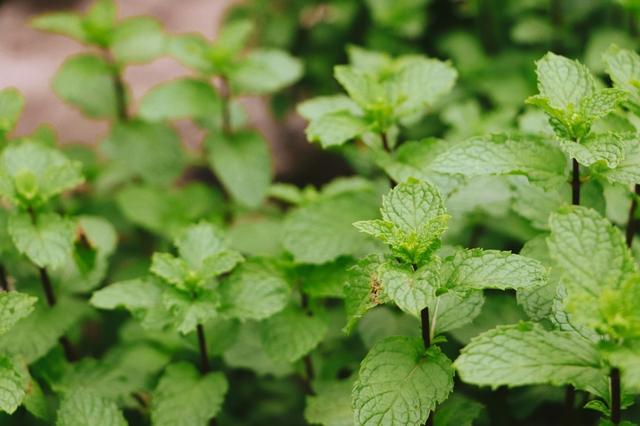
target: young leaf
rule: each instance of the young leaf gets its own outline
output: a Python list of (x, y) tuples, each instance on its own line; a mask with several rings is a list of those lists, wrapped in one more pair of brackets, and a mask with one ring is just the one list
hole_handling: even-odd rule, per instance
[(230, 82), (235, 92), (239, 93), (264, 94), (272, 93), (280, 90), (296, 82), (303, 75), (303, 66), (301, 61), (291, 56), (285, 51), (274, 49), (260, 49), (252, 52), (245, 58), (240, 63), (236, 69), (232, 72)]
[(80, 426), (90, 424), (98, 426), (126, 426), (127, 422), (122, 413), (114, 402), (93, 394), (89, 389), (79, 389), (63, 397), (57, 415), (56, 426)]
[(480, 315), (485, 301), (482, 290), (474, 290), (465, 292), (449, 291), (439, 296), (429, 304), (429, 310), (432, 322), (435, 326), (434, 335), (440, 334), (460, 328), (472, 322)]
[(140, 103), (139, 114), (144, 120), (155, 121), (170, 120), (186, 118), (203, 118), (219, 115), (221, 106), (219, 96), (211, 85), (201, 80), (189, 78), (184, 78), (161, 84), (151, 89), (143, 98)]
[(159, 22), (149, 17), (133, 17), (118, 23), (112, 36), (110, 47), (114, 57), (119, 63), (144, 63), (152, 60), (164, 53), (166, 41), (166, 37)]
[(70, 58), (64, 63), (55, 76), (53, 82), (53, 89), (60, 98), (81, 110), (90, 117), (112, 119), (118, 115), (118, 104), (115, 84), (111, 67), (106, 61), (97, 56), (89, 54), (81, 54)]
[(24, 106), (24, 99), (20, 92), (13, 88), (8, 88), (0, 90), (0, 142), (4, 136), (4, 135), (12, 131), (15, 127), (18, 121), (21, 112)]
[(151, 308), (159, 303), (162, 292), (162, 287), (151, 279), (136, 279), (134, 280), (124, 281), (111, 284), (93, 293), (89, 303), (98, 308), (111, 310), (119, 307), (123, 307), (135, 313), (137, 311)]
[(312, 121), (330, 113), (347, 112), (353, 115), (361, 115), (362, 112), (358, 106), (347, 96), (340, 94), (339, 95), (327, 96), (322, 96), (313, 98), (298, 104), (296, 108), (298, 113), (307, 120)]
[(16, 360), (0, 354), (0, 410), (12, 415), (21, 404), (26, 395), (26, 389), (30, 379), (27, 371), (24, 366), (20, 366)]
[(169, 39), (168, 46), (168, 53), (174, 57), (178, 61), (185, 66), (193, 69), (204, 75), (213, 75), (218, 71), (215, 64), (211, 59), (211, 52), (212, 48), (210, 43), (202, 36), (197, 34), (176, 35)]
[(294, 362), (310, 352), (321, 342), (327, 332), (327, 326), (323, 320), (315, 316), (307, 316), (300, 308), (289, 307), (265, 320), (260, 324), (260, 333), (265, 352), (276, 361)]
[(183, 334), (187, 334), (193, 332), (199, 324), (203, 324), (218, 315), (219, 308), (221, 303), (219, 294), (215, 291), (207, 288), (199, 289), (195, 294), (191, 292), (173, 288), (169, 288), (162, 294), (162, 303), (170, 315), (170, 321), (177, 331)]
[(570, 158), (574, 158), (582, 165), (595, 168), (615, 169), (624, 158), (625, 152), (624, 147), (625, 141), (620, 135), (611, 133), (605, 134), (591, 134), (583, 139), (578, 143), (567, 140), (560, 140), (560, 147)]
[(607, 71), (616, 88), (625, 91), (629, 98), (636, 106), (640, 106), (640, 91), (638, 87), (638, 82), (640, 82), (640, 57), (636, 52), (626, 49), (622, 49), (614, 45), (610, 47), (608, 51), (604, 54), (604, 59)]
[(378, 272), (381, 260), (375, 256), (369, 256), (359, 260), (357, 264), (349, 270), (349, 275), (346, 280), (345, 285), (345, 306), (347, 317), (347, 323), (344, 329), (345, 333), (349, 333), (361, 317), (368, 311), (374, 307), (385, 302), (385, 298), (382, 286), (379, 279)]
[(32, 222), (30, 215), (26, 213), (13, 214), (9, 219), (8, 226), (9, 233), (18, 251), (24, 254), (37, 266), (54, 269), (58, 268), (68, 261), (72, 254), (73, 244), (75, 238), (76, 224), (71, 220), (60, 216), (55, 213), (45, 213), (37, 216), (36, 223)]
[(258, 132), (237, 132), (232, 135), (212, 134), (205, 141), (208, 151), (209, 164), (221, 181), (225, 188), (237, 201), (246, 206), (256, 208), (261, 204), (267, 193), (271, 180), (272, 168), (269, 150), (266, 142)]
[(31, 21), (31, 26), (36, 29), (64, 35), (75, 39), (83, 43), (91, 43), (91, 38), (85, 29), (83, 23), (83, 19), (80, 15), (73, 13), (60, 12), (58, 13), (49, 13), (38, 16)]
[(282, 310), (288, 302), (291, 290), (290, 286), (282, 272), (269, 262), (258, 259), (253, 259), (242, 264), (226, 279), (220, 285), (219, 289), (222, 300), (221, 311), (227, 316), (243, 320), (252, 319), (258, 320), (266, 318)]
[(547, 331), (542, 326), (531, 323), (522, 323), (513, 325), (501, 326), (475, 337), (462, 351), (454, 365), (461, 379), (468, 383), (496, 388), (503, 385), (516, 386), (539, 384), (549, 384), (557, 386), (570, 384), (577, 388), (598, 394), (597, 390), (607, 379), (607, 370), (600, 355), (590, 342), (575, 334), (561, 331)]
[(325, 114), (311, 121), (305, 131), (308, 141), (320, 143), (323, 148), (341, 145), (366, 133), (368, 129), (368, 124), (364, 119), (349, 112), (341, 111)]
[(422, 341), (418, 338), (395, 336), (379, 341), (369, 352), (361, 364), (357, 380), (353, 389), (354, 423), (361, 426), (387, 424), (420, 425), (425, 423), (429, 414), (437, 405), (445, 400), (453, 389), (453, 378), (454, 372), (449, 359), (435, 346), (425, 349)]
[(195, 426), (204, 426), (208, 425), (208, 420), (216, 416), (220, 409), (228, 388), (227, 380), (222, 373), (209, 373), (201, 377), (200, 373), (190, 364), (182, 362), (168, 366), (152, 395), (151, 418), (154, 425), (165, 426), (180, 424), (187, 424)]
[(9, 331), (11, 328), (23, 318), (29, 315), (34, 310), (34, 306), (38, 299), (27, 294), (14, 291), (5, 291), (0, 293), (0, 335), (2, 335)]
[(381, 265), (378, 271), (378, 278), (383, 288), (386, 295), (404, 311), (419, 318), (421, 310), (430, 305), (435, 298), (436, 291), (440, 284), (440, 266), (439, 262), (432, 262), (419, 268), (414, 271), (410, 265), (400, 265), (393, 261), (387, 261)]

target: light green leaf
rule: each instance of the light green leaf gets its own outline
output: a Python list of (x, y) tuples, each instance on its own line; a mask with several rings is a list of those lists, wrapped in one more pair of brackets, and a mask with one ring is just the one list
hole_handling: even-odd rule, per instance
[(96, 118), (115, 118), (118, 113), (118, 104), (115, 84), (111, 67), (106, 61), (97, 56), (89, 54), (81, 54), (67, 59), (54, 77), (53, 88), (58, 96), (91, 117)]
[(604, 54), (604, 60), (606, 64), (606, 69), (616, 88), (625, 91), (628, 95), (630, 100), (634, 103), (640, 105), (640, 89), (638, 85), (640, 84), (640, 57), (636, 52), (626, 49), (621, 49), (616, 46), (611, 46), (608, 51)]
[(366, 3), (370, 10), (371, 14), (376, 26), (388, 29), (399, 36), (409, 38), (414, 38), (423, 33), (427, 24), (427, 5), (430, 0), (367, 0)]
[(127, 422), (115, 402), (109, 400), (98, 396), (94, 394), (88, 389), (79, 389), (63, 397), (57, 415), (56, 426), (85, 426), (90, 424), (97, 426), (126, 426)]
[(28, 213), (13, 214), (9, 219), (8, 226), (9, 233), (18, 251), (26, 256), (39, 267), (44, 267), (55, 269), (63, 265), (72, 256), (73, 244), (75, 237), (76, 225), (72, 220), (62, 217), (55, 213), (45, 213), (37, 215), (35, 225)]
[(196, 330), (197, 325), (206, 323), (209, 320), (217, 316), (220, 305), (220, 295), (215, 291), (207, 288), (199, 289), (198, 293), (195, 295), (190, 292), (169, 288), (162, 294), (162, 303), (171, 316), (171, 322), (179, 333), (186, 334)]
[(8, 133), (14, 129), (19, 119), (22, 110), (24, 106), (24, 99), (21, 93), (16, 88), (7, 88), (0, 90), (0, 141), (5, 134)]
[(110, 310), (122, 307), (134, 312), (138, 310), (151, 308), (159, 303), (163, 289), (157, 283), (150, 279), (136, 279), (134, 280), (124, 281), (111, 284), (108, 286), (93, 293), (89, 303), (98, 308)]
[(83, 25), (83, 18), (79, 15), (74, 13), (60, 12), (39, 15), (31, 21), (31, 26), (36, 29), (59, 34), (71, 37), (83, 43), (90, 43), (90, 36), (85, 29)]
[(352, 393), (355, 424), (364, 426), (386, 424), (421, 425), (425, 423), (430, 411), (446, 399), (453, 389), (453, 371), (450, 360), (435, 346), (425, 349), (421, 340), (417, 338), (396, 336), (379, 341), (369, 352), (361, 364), (359, 374)]
[(381, 261), (376, 256), (369, 256), (359, 260), (357, 264), (349, 270), (349, 275), (346, 280), (344, 292), (345, 294), (345, 306), (347, 317), (347, 323), (343, 331), (348, 334), (352, 329), (360, 318), (369, 310), (376, 306), (385, 302), (383, 290), (378, 275), (378, 271)]
[(252, 259), (242, 264), (234, 270), (232, 274), (220, 284), (219, 290), (222, 298), (222, 304), (221, 311), (227, 316), (243, 320), (252, 319), (260, 320), (268, 317), (282, 310), (288, 302), (291, 290), (290, 286), (282, 272), (274, 265), (266, 261), (258, 259)]
[(586, 98), (584, 98), (580, 105), (580, 114), (590, 120), (593, 120), (604, 117), (615, 110), (616, 107), (626, 98), (626, 94), (621, 90), (609, 88), (599, 90)]
[(616, 168), (620, 162), (624, 159), (625, 150), (624, 149), (624, 139), (618, 135), (613, 133), (605, 134), (592, 134), (583, 139), (579, 143), (567, 140), (560, 140), (560, 147), (570, 158), (574, 158), (582, 165), (590, 167), (596, 167), (612, 169)]
[(640, 182), (640, 143), (634, 138), (629, 139), (624, 139), (622, 146), (623, 154), (623, 158), (614, 169), (602, 170), (597, 170), (598, 174), (602, 176), (611, 183), (620, 183), (624, 185), (633, 185), (636, 183)]
[(254, 30), (255, 24), (252, 20), (244, 18), (240, 19), (235, 19), (224, 23), (217, 34), (216, 41), (216, 47), (222, 48), (231, 53), (239, 53), (245, 45)]
[(57, 150), (34, 142), (25, 142), (12, 144), (3, 150), (0, 160), (0, 194), (14, 202), (20, 203), (25, 207), (45, 203), (48, 199), (80, 184), (84, 181), (81, 171), (82, 165), (78, 162), (70, 160)]
[(436, 291), (440, 284), (440, 279), (439, 262), (433, 262), (423, 266), (414, 271), (409, 265), (401, 265), (391, 261), (387, 261), (381, 265), (378, 271), (378, 278), (386, 295), (404, 311), (419, 318), (421, 310), (430, 305), (435, 298)]
[(522, 323), (513, 325), (501, 326), (475, 337), (462, 351), (454, 365), (461, 379), (468, 383), (496, 388), (503, 385), (516, 386), (539, 384), (550, 384), (556, 386), (571, 384), (579, 389), (597, 393), (596, 389), (607, 379), (607, 370), (601, 358), (592, 343), (572, 333), (560, 331), (547, 331), (542, 326), (531, 323)]
[(293, 255), (296, 262), (319, 264), (327, 262), (346, 255), (357, 255), (367, 252), (371, 245), (370, 240), (353, 228), (352, 224), (358, 220), (369, 219), (377, 216), (378, 196), (373, 190), (363, 190), (355, 192), (347, 192), (330, 197), (324, 197), (312, 203), (295, 209), (290, 212), (285, 220), (282, 238), (283, 246)]
[(141, 63), (148, 62), (159, 56), (164, 52), (166, 41), (165, 35), (159, 22), (149, 17), (133, 17), (118, 23), (113, 33), (110, 48), (116, 60), (122, 63)]
[(235, 70), (231, 74), (230, 82), (235, 91), (239, 93), (265, 94), (275, 92), (293, 84), (303, 75), (303, 63), (298, 59), (293, 57), (283, 50), (262, 48), (251, 52), (247, 57), (243, 59)]
[(154, 253), (151, 260), (150, 272), (161, 278), (180, 289), (184, 290), (188, 290), (188, 286), (184, 283), (190, 278), (190, 270), (186, 262), (182, 259), (176, 257), (168, 253)]
[(434, 160), (432, 166), (433, 170), (442, 173), (458, 174), (470, 177), (486, 175), (525, 175), (531, 181), (547, 188), (554, 188), (566, 181), (567, 169), (567, 163), (566, 158), (560, 150), (548, 140), (528, 135), (505, 135), (495, 134), (490, 136), (473, 138), (453, 146)]
[(211, 75), (215, 74), (217, 70), (215, 64), (211, 58), (211, 51), (212, 47), (210, 42), (200, 35), (194, 34), (180, 35), (170, 37), (168, 45), (168, 52), (180, 62), (187, 67), (194, 69), (205, 75)]
[(450, 291), (438, 296), (435, 300), (432, 300), (429, 306), (429, 310), (432, 322), (435, 326), (434, 335), (440, 334), (458, 329), (474, 321), (477, 316), (481, 313), (484, 302), (483, 292), (479, 289), (465, 292)]
[(26, 367), (19, 365), (16, 360), (5, 356), (0, 356), (0, 410), (12, 415), (21, 404), (26, 395), (26, 389), (30, 379)]
[(331, 113), (342, 112), (348, 112), (354, 115), (361, 115), (362, 112), (358, 106), (347, 96), (341, 94), (337, 95), (316, 97), (303, 102), (297, 105), (297, 112), (303, 117), (310, 121), (318, 119), (321, 117)]
[(48, 307), (41, 303), (37, 305), (35, 310), (32, 314), (18, 322), (9, 333), (0, 336), (0, 352), (23, 357), (28, 364), (37, 360), (58, 344), (58, 339), (63, 335), (73, 326), (79, 324), (81, 320), (90, 310), (86, 303), (72, 298), (66, 297), (58, 299), (58, 304), (53, 307)]
[(2, 335), (9, 331), (11, 328), (23, 318), (28, 316), (34, 310), (34, 306), (38, 299), (27, 294), (14, 291), (4, 291), (0, 293), (0, 335)]
[(183, 362), (171, 365), (166, 369), (152, 395), (151, 418), (153, 424), (157, 426), (174, 426), (181, 425), (206, 426), (209, 420), (219, 412), (228, 388), (227, 380), (222, 373), (209, 373), (201, 377), (200, 373), (191, 365)]
[(139, 114), (144, 120), (155, 121), (170, 120), (186, 118), (203, 118), (217, 116), (221, 111), (220, 100), (218, 95), (211, 85), (204, 81), (190, 78), (184, 78), (161, 84), (151, 89), (143, 98), (140, 103)]
[(381, 85), (370, 75), (351, 66), (339, 65), (334, 68), (334, 76), (346, 91), (351, 99), (364, 109), (367, 109), (372, 104), (376, 102), (386, 101), (385, 94)]
[(536, 287), (545, 283), (547, 274), (544, 266), (537, 260), (503, 251), (474, 249), (460, 250), (451, 258), (446, 259), (444, 264), (445, 272), (443, 278), (443, 286), (452, 289), (458, 289), (463, 291), (471, 289), (520, 289)]
[(162, 185), (169, 185), (181, 175), (185, 162), (185, 158), (180, 139), (174, 130), (169, 126), (163, 123), (147, 123), (140, 121), (128, 121), (124, 123), (116, 123), (111, 129), (110, 133), (100, 146), (103, 151), (110, 159), (133, 175), (142, 177), (147, 183)]
[(87, 11), (84, 21), (85, 27), (97, 41), (105, 44), (109, 41), (109, 36), (115, 26), (117, 15), (116, 5), (114, 0), (96, 0)]
[(276, 361), (294, 362), (310, 352), (320, 343), (326, 334), (328, 329), (324, 321), (320, 318), (308, 315), (298, 308), (289, 307), (263, 321), (260, 325), (260, 331), (263, 347), (267, 354)]
[(308, 140), (312, 142), (318, 142), (325, 148), (341, 145), (350, 140), (355, 139), (368, 131), (368, 124), (365, 120), (346, 111), (339, 111), (326, 114), (312, 120), (305, 131)]
[(300, 276), (302, 290), (311, 297), (329, 297), (344, 298), (344, 286), (350, 275), (349, 269), (356, 263), (353, 259), (346, 257), (341, 257), (334, 261), (319, 265), (301, 265), (296, 276)]
[(318, 385), (316, 395), (306, 397), (306, 404), (304, 414), (306, 421), (312, 424), (317, 424), (325, 426), (353, 426), (353, 411), (351, 405), (351, 391), (353, 384), (351, 380), (343, 380), (345, 381), (322, 383)]
[(383, 197), (381, 212), (384, 220), (392, 223), (398, 228), (406, 234), (419, 233), (423, 228), (424, 224), (437, 217), (446, 214), (444, 203), (437, 189), (432, 185), (428, 183), (416, 180), (412, 180), (407, 182), (399, 184), (388, 194)]
[(226, 247), (226, 241), (221, 231), (215, 226), (209, 223), (202, 222), (190, 226), (174, 241), (180, 255), (180, 257), (188, 263), (190, 267), (196, 270), (203, 268), (207, 259), (222, 252)]
[(550, 106), (557, 109), (566, 110), (573, 108), (576, 113), (583, 99), (591, 95), (595, 92), (595, 80), (589, 71), (586, 66), (577, 61), (549, 52), (536, 62), (536, 72), (538, 79), (538, 88), (541, 96), (548, 100)]
[(233, 197), (237, 201), (246, 206), (254, 208), (259, 206), (266, 196), (271, 180), (272, 171), (271, 156), (266, 142), (258, 132), (241, 131), (229, 136), (221, 134), (210, 134), (205, 143), (207, 147), (209, 164), (222, 183), (225, 188)]

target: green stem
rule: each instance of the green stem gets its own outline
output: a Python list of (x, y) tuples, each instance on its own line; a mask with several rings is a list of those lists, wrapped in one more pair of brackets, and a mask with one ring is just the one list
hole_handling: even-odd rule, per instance
[(620, 371), (618, 368), (612, 368), (610, 372), (611, 400), (611, 420), (614, 425), (620, 424), (621, 420), (621, 394)]
[(201, 361), (201, 368), (204, 375), (209, 372), (210, 368), (206, 342), (204, 330), (203, 326), (199, 323), (197, 326), (197, 332)]
[(231, 92), (228, 80), (224, 77), (221, 77), (220, 82), (221, 110), (222, 108), (222, 130), (223, 134), (227, 136), (231, 135), (232, 131), (231, 124), (231, 105), (230, 107), (231, 99)]
[(114, 58), (111, 52), (107, 48), (102, 52), (106, 62), (109, 64), (111, 72), (111, 78), (114, 86), (117, 114), (118, 120), (123, 122), (129, 120), (129, 116), (126, 95), (126, 87), (122, 75), (120, 66)]
[(580, 175), (580, 170), (579, 163), (574, 158), (572, 161), (572, 179), (571, 183), (572, 189), (572, 205), (580, 205), (580, 192), (581, 188)]
[(7, 291), (9, 291), (9, 284), (6, 271), (4, 265), (0, 264), (0, 290)]

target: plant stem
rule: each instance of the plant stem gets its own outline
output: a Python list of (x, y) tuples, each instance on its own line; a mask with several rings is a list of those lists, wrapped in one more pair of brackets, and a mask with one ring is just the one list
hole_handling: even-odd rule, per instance
[[(425, 349), (428, 349), (431, 345), (431, 331), (430, 320), (429, 309), (430, 308), (426, 307), (421, 310), (421, 323), (422, 337)], [(424, 426), (433, 426), (433, 418), (435, 410), (430, 412)]]
[[(302, 383), (305, 395), (315, 395), (315, 391), (313, 389), (312, 384), (315, 374), (313, 365), (313, 361), (310, 352), (303, 357), (303, 359), (305, 374), (302, 379)], [(308, 316), (313, 316), (313, 314), (309, 308), (309, 300), (308, 295), (301, 291), (301, 306), (302, 308)]]
[(580, 169), (578, 161), (573, 158), (572, 163), (573, 169), (571, 187), (572, 185), (572, 205), (580, 205), (580, 185), (581, 187), (580, 178)]
[(225, 77), (221, 77), (220, 82), (220, 94), (221, 98), (222, 118), (222, 130), (223, 134), (227, 136), (231, 135), (232, 131), (231, 126), (231, 112), (230, 107), (231, 97), (231, 93), (228, 81)]
[[(46, 268), (40, 266), (39, 271), (40, 279), (48, 305), (52, 307), (56, 306), (57, 301), (50, 277)], [(76, 349), (69, 339), (64, 335), (59, 338), (59, 342), (61, 345), (65, 354), (65, 358), (70, 362), (73, 362), (78, 359), (78, 354)]]
[(0, 264), (0, 290), (7, 291), (9, 291), (9, 285), (6, 270), (4, 266), (5, 265)]
[(621, 421), (621, 394), (620, 371), (618, 368), (612, 368), (610, 372), (611, 400), (611, 420), (614, 425), (618, 425)]
[(197, 328), (197, 332), (200, 352), (201, 360), (201, 368), (204, 375), (209, 372), (210, 368), (205, 336), (203, 325), (198, 323)]
[(126, 88), (121, 73), (120, 67), (115, 60), (112, 54), (108, 49), (103, 49), (103, 55), (105, 60), (109, 65), (111, 69), (111, 78), (114, 86), (117, 114), (119, 121), (127, 121), (129, 117), (126, 98)]
[(381, 132), (381, 136), (382, 142), (383, 147), (386, 152), (391, 153), (391, 150), (386, 132)]
[(637, 200), (640, 195), (640, 184), (636, 184), (634, 188), (634, 193), (630, 207), (629, 212), (627, 225), (626, 232), (626, 242), (628, 247), (632, 247), (633, 241), (637, 228), (637, 224), (636, 213), (638, 204)]

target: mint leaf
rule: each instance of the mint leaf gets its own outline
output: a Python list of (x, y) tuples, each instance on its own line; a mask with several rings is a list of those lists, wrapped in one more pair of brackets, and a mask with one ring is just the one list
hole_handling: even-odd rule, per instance
[(140, 103), (139, 112), (142, 119), (153, 121), (172, 120), (186, 118), (203, 118), (219, 115), (221, 106), (219, 97), (215, 90), (206, 81), (190, 78), (184, 78), (158, 85), (145, 94)]
[(168, 125), (161, 123), (147, 123), (140, 121), (129, 121), (122, 123), (116, 123), (111, 129), (110, 133), (100, 146), (104, 153), (117, 165), (125, 169), (133, 176), (140, 176), (143, 180), (152, 184), (169, 185), (179, 177), (185, 164), (185, 158), (180, 139), (174, 130)]
[(381, 263), (380, 259), (374, 256), (369, 256), (359, 260), (357, 264), (350, 269), (345, 284), (345, 306), (347, 317), (347, 323), (343, 331), (348, 334), (352, 329), (360, 318), (369, 310), (376, 306), (385, 302), (386, 300), (381, 283), (379, 279), (378, 270)]
[(205, 38), (200, 35), (192, 34), (186, 35), (178, 35), (170, 38), (167, 46), (168, 52), (171, 55), (182, 64), (199, 72), (205, 75), (212, 75), (216, 73), (217, 69), (214, 62), (211, 59), (211, 45)]
[(90, 36), (85, 29), (83, 23), (83, 18), (79, 15), (74, 13), (58, 12), (56, 13), (49, 13), (38, 16), (31, 21), (31, 26), (37, 29), (67, 36), (75, 39), (83, 43), (90, 43), (91, 41)]
[(0, 335), (7, 333), (11, 328), (23, 318), (28, 316), (34, 310), (34, 306), (37, 301), (37, 298), (26, 294), (13, 291), (0, 292)]
[(110, 48), (116, 60), (121, 63), (144, 63), (152, 60), (164, 53), (166, 41), (165, 35), (159, 22), (149, 17), (133, 17), (118, 23), (113, 33), (110, 43)]
[(207, 288), (200, 289), (196, 292), (185, 291), (181, 289), (169, 288), (162, 294), (162, 302), (164, 306), (169, 313), (171, 322), (179, 333), (186, 334), (196, 330), (197, 325), (202, 324), (217, 316), (220, 305), (220, 295), (214, 290)]
[(624, 139), (617, 134), (611, 133), (605, 134), (592, 134), (586, 137), (578, 143), (572, 141), (564, 140), (560, 140), (560, 147), (570, 158), (574, 158), (582, 165), (597, 168), (615, 169), (624, 158)]
[(95, 395), (88, 389), (80, 389), (63, 397), (57, 415), (56, 426), (81, 426), (90, 424), (98, 426), (126, 426), (127, 422), (122, 413), (114, 402), (104, 398)]
[(462, 290), (491, 288), (496, 289), (520, 289), (538, 286), (546, 283), (546, 271), (543, 265), (537, 260), (503, 251), (474, 249), (458, 251), (453, 258), (445, 260), (444, 267), (446, 272), (443, 278), (443, 286), (452, 289), (458, 289)]
[(353, 228), (352, 223), (359, 220), (375, 217), (378, 203), (377, 195), (371, 189), (366, 191), (348, 192), (320, 199), (312, 203), (292, 210), (285, 219), (282, 240), (283, 246), (293, 255), (296, 262), (319, 264), (334, 260), (340, 256), (361, 254), (372, 245), (368, 239)]
[(343, 112), (347, 112), (353, 115), (361, 115), (362, 112), (358, 106), (347, 96), (341, 94), (337, 95), (316, 97), (305, 101), (297, 105), (296, 109), (299, 114), (307, 120), (312, 121), (331, 113)]
[(8, 224), (9, 233), (18, 251), (27, 256), (36, 266), (56, 269), (63, 265), (72, 256), (73, 244), (75, 238), (76, 224), (71, 220), (60, 216), (55, 213), (44, 213), (37, 216), (35, 225), (28, 213), (19, 213), (10, 216)]
[(531, 323), (523, 323), (513, 325), (501, 326), (477, 336), (464, 348), (454, 365), (461, 379), (468, 383), (496, 388), (503, 385), (516, 386), (539, 384), (549, 384), (557, 386), (571, 384), (577, 388), (598, 394), (597, 389), (607, 378), (607, 370), (601, 357), (591, 343), (572, 333), (560, 331), (547, 331), (539, 325)]
[(263, 321), (260, 325), (260, 333), (265, 352), (276, 361), (294, 362), (310, 352), (321, 342), (327, 332), (327, 326), (321, 318), (308, 315), (298, 308), (289, 307)]
[(19, 203), (22, 207), (37, 206), (44, 203), (53, 197), (80, 184), (84, 181), (81, 171), (81, 163), (70, 160), (58, 151), (34, 142), (15, 143), (5, 148), (0, 157), (0, 194), (15, 203)]
[(384, 93), (382, 85), (375, 81), (374, 77), (361, 70), (356, 69), (351, 66), (339, 65), (334, 68), (334, 76), (346, 91), (351, 99), (360, 107), (366, 110), (372, 104), (385, 100)]
[(256, 208), (261, 204), (267, 193), (271, 180), (272, 168), (270, 155), (267, 143), (259, 133), (245, 131), (226, 136), (222, 134), (210, 134), (205, 143), (207, 147), (209, 164), (222, 183), (226, 190), (240, 203), (249, 207)]
[[(303, 75), (303, 66), (301, 61), (293, 57), (283, 50), (262, 48), (262, 49), (254, 50), (245, 57), (231, 74), (230, 82), (235, 92), (240, 93), (264, 94), (276, 92), (296, 82)], [(221, 45), (221, 41), (219, 39), (217, 44)]]
[(95, 118), (106, 118), (111, 119), (117, 117), (118, 111), (116, 89), (111, 67), (104, 59), (90, 54), (81, 54), (67, 59), (54, 77), (53, 88), (57, 95), (65, 101), (77, 108), (89, 116)]
[(421, 340), (417, 338), (395, 336), (379, 341), (369, 352), (361, 364), (357, 380), (353, 389), (354, 422), (359, 425), (372, 425), (398, 423), (408, 425), (424, 425), (431, 410), (446, 399), (453, 388), (453, 371), (450, 360), (435, 346), (425, 349)]
[(627, 93), (631, 102), (640, 105), (640, 91), (638, 87), (640, 80), (640, 56), (634, 51), (626, 49), (622, 49), (614, 45), (610, 47), (604, 55), (604, 60), (606, 64), (606, 70), (614, 84), (616, 88), (620, 89)]
[(469, 177), (473, 177), (485, 175), (525, 175), (529, 180), (546, 188), (553, 188), (565, 182), (567, 171), (567, 165), (566, 158), (558, 148), (547, 140), (533, 136), (515, 135), (503, 135), (495, 134), (490, 136), (473, 138), (457, 144), (433, 160), (432, 169), (441, 173), (458, 174)]
[(353, 426), (353, 411), (351, 405), (351, 391), (353, 384), (351, 380), (345, 380), (338, 382), (334, 382), (320, 383), (317, 387), (317, 394), (313, 396), (307, 396), (305, 405), (304, 416), (307, 422), (311, 424), (319, 424), (325, 426)]
[(113, 283), (104, 288), (94, 292), (89, 303), (98, 308), (111, 310), (119, 307), (123, 307), (135, 313), (139, 310), (151, 308), (159, 302), (162, 292), (162, 287), (150, 279), (137, 279)]
[(211, 418), (215, 417), (220, 409), (228, 388), (227, 380), (222, 373), (209, 373), (201, 377), (199, 372), (190, 364), (182, 362), (168, 366), (152, 394), (151, 418), (154, 425), (162, 426), (166, 425), (187, 424), (198, 426), (205, 426)]
[(430, 305), (435, 298), (436, 291), (440, 284), (439, 262), (433, 262), (423, 266), (414, 271), (410, 265), (400, 265), (393, 261), (387, 261), (381, 265), (378, 271), (378, 278), (383, 288), (386, 295), (404, 311), (419, 318), (421, 310)]
[(585, 98), (580, 105), (580, 114), (587, 118), (589, 120), (595, 120), (604, 117), (615, 110), (618, 105), (626, 99), (626, 96), (624, 92), (620, 90), (611, 88), (606, 88), (600, 90)]
[(227, 316), (243, 320), (252, 319), (260, 320), (268, 317), (282, 310), (288, 302), (291, 290), (290, 286), (282, 272), (274, 265), (265, 260), (253, 259), (242, 264), (232, 272), (232, 274), (221, 283), (219, 289), (222, 301), (221, 311)]
[(362, 118), (345, 111), (338, 111), (325, 114), (311, 121), (305, 132), (309, 141), (314, 142), (319, 142), (323, 148), (341, 145), (350, 140), (358, 138), (367, 132), (369, 126), (367, 122)]
[(22, 403), (26, 395), (26, 389), (30, 379), (25, 366), (19, 365), (17, 361), (6, 356), (0, 355), (0, 410), (12, 415)]
[(624, 139), (622, 144), (623, 158), (613, 169), (597, 170), (597, 173), (602, 176), (608, 181), (614, 183), (620, 183), (624, 185), (632, 185), (640, 181), (640, 143), (634, 139)]
[(346, 257), (341, 257), (334, 261), (319, 265), (302, 265), (298, 270), (297, 275), (301, 282), (301, 287), (304, 292), (312, 297), (325, 297), (344, 298), (344, 286), (350, 275), (349, 269), (356, 263), (353, 259)]
[(0, 141), (4, 136), (4, 135), (12, 131), (15, 127), (17, 123), (24, 105), (24, 99), (19, 91), (13, 88), (7, 88), (0, 90)]
[(480, 315), (485, 301), (482, 290), (473, 290), (465, 292), (449, 291), (439, 296), (429, 304), (429, 310), (432, 322), (435, 326), (434, 335), (445, 333), (462, 327), (472, 322)]

